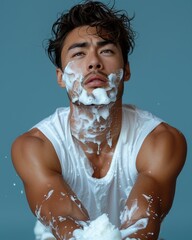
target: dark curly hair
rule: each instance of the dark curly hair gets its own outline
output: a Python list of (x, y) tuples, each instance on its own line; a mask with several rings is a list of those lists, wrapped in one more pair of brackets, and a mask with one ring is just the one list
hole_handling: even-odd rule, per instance
[(119, 43), (123, 54), (124, 63), (127, 63), (128, 59), (128, 55), (132, 52), (135, 44), (134, 41), (135, 33), (131, 27), (131, 20), (134, 18), (128, 18), (126, 11), (115, 11), (114, 6), (110, 7), (98, 1), (85, 0), (84, 3), (78, 4), (73, 7), (66, 13), (62, 13), (61, 15), (53, 25), (52, 28), (52, 38), (48, 40), (48, 44), (46, 49), (49, 57), (52, 62), (56, 67), (61, 68), (61, 52), (63, 47), (64, 41), (67, 36), (69, 32), (78, 27), (87, 25), (91, 27), (96, 27), (98, 35), (103, 38), (102, 31), (103, 29), (107, 32), (110, 37), (110, 40), (116, 43)]

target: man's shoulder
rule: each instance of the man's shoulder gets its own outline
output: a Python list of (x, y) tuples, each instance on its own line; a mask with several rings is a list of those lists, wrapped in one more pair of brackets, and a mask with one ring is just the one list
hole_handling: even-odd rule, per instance
[[(165, 123), (161, 123), (149, 134), (144, 142), (140, 152), (139, 155), (139, 163), (144, 162), (146, 167), (158, 165), (157, 166), (171, 167), (174, 168), (173, 165), (175, 166), (176, 172), (180, 171), (185, 161), (186, 157), (187, 144), (184, 136), (179, 130)], [(143, 160), (144, 158), (148, 160), (144, 161)], [(140, 165), (144, 167), (143, 163)]]
[(161, 123), (150, 133), (147, 140), (148, 142), (148, 148), (153, 150), (155, 151), (159, 151), (163, 150), (166, 152), (174, 153), (179, 151), (186, 150), (186, 141), (184, 136), (181, 131), (180, 131), (174, 127), (166, 123)]
[[(54, 169), (55, 167), (59, 170), (59, 164), (53, 165), (58, 162), (57, 159), (58, 159), (54, 149), (51, 143), (44, 135), (41, 131), (36, 128), (35, 128), (27, 132), (16, 138), (12, 145), (12, 150), (11, 148), (12, 156), (12, 160), (14, 165), (19, 167), (22, 166), (22, 168), (36, 165), (39, 166), (46, 166), (49, 168)], [(56, 162), (52, 160), (55, 158)]]
[(163, 122), (157, 126), (151, 133), (149, 136), (153, 142), (158, 144), (159, 143), (175, 141), (181, 143), (183, 142), (185, 145), (186, 141), (185, 138), (181, 131), (174, 127), (166, 123)]
[(15, 145), (18, 147), (22, 147), (26, 148), (29, 145), (38, 145), (42, 146), (47, 140), (43, 133), (38, 129), (36, 128), (34, 128), (29, 131), (28, 131), (17, 137), (13, 143), (13, 147)]
[(39, 129), (35, 128), (34, 128), (29, 131), (24, 133), (16, 138), (12, 145), (12, 153), (21, 155), (25, 157), (31, 155), (31, 154), (40, 153), (47, 151), (47, 152), (51, 152), (52, 148), (53, 148), (50, 142), (47, 138)]

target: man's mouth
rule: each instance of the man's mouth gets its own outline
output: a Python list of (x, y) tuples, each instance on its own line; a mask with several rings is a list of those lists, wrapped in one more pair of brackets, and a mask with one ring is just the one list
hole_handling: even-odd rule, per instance
[(85, 80), (83, 83), (84, 88), (94, 88), (107, 87), (108, 85), (108, 79), (106, 77), (96, 74), (94, 74), (90, 76), (86, 79)]

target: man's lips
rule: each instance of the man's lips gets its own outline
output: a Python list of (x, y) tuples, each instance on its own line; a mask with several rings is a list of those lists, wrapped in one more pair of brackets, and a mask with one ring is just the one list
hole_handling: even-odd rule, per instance
[(86, 79), (85, 80), (83, 83), (84, 87), (93, 88), (100, 87), (104, 87), (108, 85), (108, 81), (107, 78), (104, 77), (99, 75), (92, 75)]

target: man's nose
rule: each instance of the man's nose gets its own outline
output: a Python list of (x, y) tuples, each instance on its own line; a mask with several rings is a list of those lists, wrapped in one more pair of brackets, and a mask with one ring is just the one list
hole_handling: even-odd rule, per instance
[(95, 69), (93, 70), (100, 69), (101, 69), (101, 64), (99, 63), (97, 64), (90, 64), (88, 68), (90, 69), (88, 70), (92, 70)]
[(103, 65), (99, 57), (99, 56), (96, 55), (98, 54), (94, 54), (91, 56), (90, 57), (88, 61), (88, 70), (101, 70), (103, 67)]

